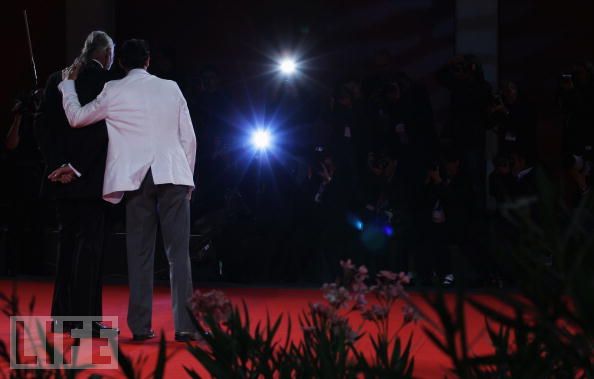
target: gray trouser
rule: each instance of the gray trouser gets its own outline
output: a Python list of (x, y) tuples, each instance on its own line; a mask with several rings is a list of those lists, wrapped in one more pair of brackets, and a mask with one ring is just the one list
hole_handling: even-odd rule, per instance
[(139, 189), (126, 193), (126, 218), (128, 271), (130, 295), (127, 320), (130, 329), (134, 335), (146, 334), (151, 330), (154, 258), (157, 228), (157, 222), (160, 222), (165, 250), (170, 268), (170, 279), (175, 332), (188, 332), (194, 329), (186, 309), (188, 301), (192, 294), (192, 283), (189, 253), (190, 213), (187, 186), (169, 184), (155, 185), (150, 169)]

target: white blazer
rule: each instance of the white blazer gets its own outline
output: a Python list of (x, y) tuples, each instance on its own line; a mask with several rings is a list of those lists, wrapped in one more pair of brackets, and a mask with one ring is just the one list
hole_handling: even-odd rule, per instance
[(95, 100), (81, 107), (75, 90), (74, 81), (66, 79), (59, 84), (63, 97), (63, 106), (70, 125), (75, 128), (82, 127), (106, 119), (109, 140), (103, 190), (103, 198), (110, 203), (119, 203), (124, 196), (124, 192), (138, 190), (150, 167), (155, 184), (172, 184), (189, 186), (191, 191), (194, 186), (193, 177), (196, 155), (196, 139), (186, 101), (175, 82), (159, 78), (142, 69), (132, 69), (124, 79), (107, 82), (104, 88)]

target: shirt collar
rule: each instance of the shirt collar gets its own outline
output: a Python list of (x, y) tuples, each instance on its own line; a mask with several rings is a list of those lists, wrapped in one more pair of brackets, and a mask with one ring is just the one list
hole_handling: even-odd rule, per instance
[(97, 59), (93, 59), (91, 60), (95, 62), (103, 69), (105, 68), (103, 64), (98, 60)]
[(127, 76), (134, 75), (144, 74), (148, 74), (148, 73), (145, 69), (141, 68), (137, 68), (130, 70), (127, 75)]

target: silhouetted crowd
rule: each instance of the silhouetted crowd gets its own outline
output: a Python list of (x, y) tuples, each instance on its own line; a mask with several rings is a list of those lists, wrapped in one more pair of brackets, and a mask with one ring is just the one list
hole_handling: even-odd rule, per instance
[[(339, 260), (349, 258), (374, 270), (385, 269), (411, 272), (416, 283), (450, 285), (460, 279), (472, 284), (488, 284), (505, 277), (505, 270), (495, 265), (494, 250), (506, 245), (504, 235), (513, 234), (513, 227), (505, 219), (504, 212), (515, 204), (527, 204), (536, 221), (543, 177), (557, 178), (554, 187), (567, 210), (589, 203), (594, 140), (594, 73), (591, 64), (577, 64), (558, 78), (558, 119), (563, 131), (558, 171), (539, 165), (539, 110), (526, 103), (516, 83), (505, 81), (495, 90), (486, 80), (480, 63), (473, 55), (455, 57), (435, 73), (436, 81), (450, 92), (450, 102), (445, 122), (438, 131), (426, 86), (397, 70), (390, 54), (379, 51), (368, 69), (337, 81), (331, 91), (305, 90), (290, 81), (267, 99), (268, 108), (284, 116), (284, 143), (274, 154), (257, 153), (246, 160), (237, 149), (246, 134), (234, 119), (234, 98), (217, 67), (207, 66), (183, 85), (199, 142), (196, 181), (199, 191), (192, 201), (194, 234), (208, 237), (208, 248), (214, 248), (226, 281), (317, 282), (332, 280)], [(23, 119), (16, 145), (9, 130), (2, 159), (11, 174), (9, 217), (5, 218), (7, 251), (20, 251), (35, 239), (25, 237), (47, 233), (38, 220), (52, 219), (40, 216), (48, 199), (43, 193), (43, 160), (34, 138), (44, 135)], [(18, 259), (6, 255), (4, 266), (18, 272)], [(14, 114), (30, 117), (21, 101)]]

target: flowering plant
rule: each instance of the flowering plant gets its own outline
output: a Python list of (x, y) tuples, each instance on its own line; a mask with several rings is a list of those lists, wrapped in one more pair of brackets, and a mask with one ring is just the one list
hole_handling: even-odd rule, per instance
[[(361, 372), (373, 372), (377, 375), (397, 375), (394, 377), (405, 377), (412, 374), (414, 359), (409, 359), (410, 341), (401, 353), (401, 343), (398, 335), (401, 329), (411, 322), (417, 320), (419, 314), (408, 300), (408, 295), (403, 287), (411, 281), (405, 273), (395, 273), (388, 271), (380, 271), (376, 276), (374, 285), (368, 286), (366, 282), (369, 276), (367, 268), (363, 266), (356, 267), (350, 260), (340, 261), (343, 276), (333, 283), (324, 284), (322, 290), (328, 305), (312, 304), (311, 309), (311, 318), (319, 317), (321, 313), (329, 323), (328, 327), (336, 334), (344, 336), (358, 362), (357, 367)], [(355, 332), (348, 322), (349, 315), (354, 312), (359, 312), (365, 322), (371, 322), (376, 326), (377, 336), (371, 336), (371, 341), (375, 351), (374, 365), (370, 365), (364, 355), (354, 348), (354, 343), (363, 336), (361, 332), (365, 324), (360, 325)], [(390, 313), (398, 300), (407, 301), (403, 308), (403, 324), (392, 336), (389, 331)], [(368, 303), (367, 296), (372, 296), (373, 303)], [(403, 368), (399, 372), (397, 368)]]
[[(191, 300), (191, 310), (197, 328), (202, 335), (209, 348), (204, 348), (199, 345), (189, 346), (190, 351), (214, 377), (284, 377), (316, 378), (321, 377), (354, 377), (361, 374), (368, 377), (412, 378), (413, 360), (410, 356), (410, 341), (403, 349), (397, 334), (400, 329), (392, 336), (388, 334), (389, 316), (395, 302), (407, 296), (403, 286), (409, 281), (407, 275), (381, 271), (376, 278), (376, 282), (372, 287), (366, 284), (369, 275), (365, 266), (356, 267), (351, 261), (341, 261), (342, 276), (333, 283), (324, 284), (322, 290), (325, 303), (312, 303), (299, 317), (300, 328), (303, 334), (299, 342), (290, 341), (292, 320), (288, 320), (287, 338), (280, 344), (276, 335), (282, 320), (282, 315), (272, 322), (268, 317), (264, 326), (259, 322), (253, 330), (250, 326), (249, 311), (244, 303), (242, 313), (219, 291), (202, 292), (197, 290)], [(371, 337), (374, 353), (371, 360), (356, 348), (357, 341), (363, 337), (363, 329), (366, 322), (373, 322), (378, 332), (377, 337)], [(357, 328), (353, 328), (350, 322), (352, 313), (360, 313), (364, 322)], [(415, 313), (407, 308), (404, 314), (404, 325), (413, 320)], [(369, 305), (367, 301), (367, 295), (373, 295), (374, 303)], [(197, 373), (187, 369), (191, 376)]]
[[(401, 299), (407, 300), (408, 296), (403, 287), (410, 283), (410, 278), (403, 272), (398, 273), (382, 270), (376, 276), (376, 283), (371, 286), (367, 286), (368, 271), (365, 266), (355, 267), (351, 260), (339, 262), (344, 272), (342, 281), (323, 285), (324, 296), (327, 301), (337, 309), (342, 308), (348, 308), (352, 311), (359, 311), (364, 319), (374, 323), (379, 333), (386, 337), (389, 333), (389, 318), (391, 309), (396, 302)], [(403, 308), (404, 319), (403, 326), (418, 318), (418, 313), (408, 300)], [(367, 295), (373, 296), (375, 303), (371, 305), (368, 304)], [(354, 304), (349, 307), (348, 302), (354, 299)]]
[(226, 323), (229, 319), (232, 313), (233, 309), (231, 302), (227, 299), (222, 291), (214, 290), (204, 293), (199, 290), (196, 290), (191, 298), (190, 303), (192, 312), (199, 322), (204, 322), (204, 315), (208, 314), (218, 323)]

